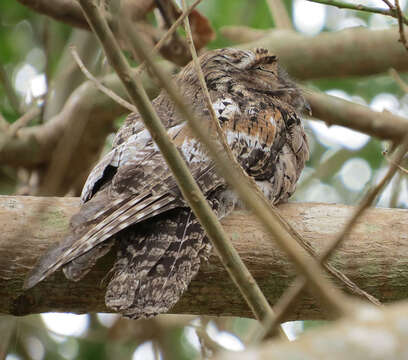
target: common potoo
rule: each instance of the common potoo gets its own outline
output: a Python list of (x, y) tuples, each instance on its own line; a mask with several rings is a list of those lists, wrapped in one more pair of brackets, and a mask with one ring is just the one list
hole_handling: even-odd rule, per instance
[[(103, 157), (90, 174), (82, 193), (82, 208), (72, 219), (69, 234), (60, 244), (47, 252), (28, 276), (24, 287), (30, 288), (61, 267), (67, 278), (78, 281), (87, 273), (101, 256), (105, 255), (115, 244), (116, 258), (107, 287), (105, 300), (108, 307), (128, 317), (135, 318), (152, 316), (167, 311), (176, 303), (198, 270), (202, 260), (209, 256), (211, 246), (202, 228), (182, 196), (169, 169), (147, 130), (142, 130), (140, 115), (136, 113), (130, 115), (117, 134), (111, 151)], [(308, 157), (308, 146), (300, 114), (307, 105), (300, 91), (279, 66), (276, 58), (265, 50), (247, 51), (228, 48), (207, 52), (199, 58), (216, 114), (233, 154), (246, 172), (253, 178), (273, 204), (286, 201), (294, 192), (296, 183)], [(238, 199), (233, 191), (229, 189), (224, 179), (217, 174), (213, 162), (193, 135), (187, 123), (181, 118), (167, 94), (163, 91), (153, 102), (154, 107), (189, 167), (196, 181), (219, 219), (232, 211)], [(189, 63), (175, 78), (179, 89), (197, 115), (210, 125), (211, 121), (193, 65)]]

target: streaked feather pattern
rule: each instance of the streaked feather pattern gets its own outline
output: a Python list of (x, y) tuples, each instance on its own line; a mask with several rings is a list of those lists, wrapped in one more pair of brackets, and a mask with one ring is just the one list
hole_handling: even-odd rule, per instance
[[(106, 305), (130, 318), (148, 317), (166, 311), (176, 303), (198, 270), (201, 261), (208, 257), (211, 248), (203, 230), (181, 195), (175, 181), (149, 133), (141, 124), (139, 113), (130, 115), (116, 135), (112, 151), (105, 155), (89, 175), (81, 196), (83, 204), (78, 214), (73, 217), (69, 235), (58, 245), (45, 254), (27, 278), (25, 288), (31, 287), (61, 267), (68, 278), (78, 281), (88, 272), (100, 257), (105, 255), (114, 245), (117, 252), (106, 293)], [(297, 87), (278, 66), (276, 57), (261, 48), (254, 52), (234, 49), (219, 49), (202, 55), (200, 60), (216, 114), (234, 155), (247, 173), (253, 177), (267, 197), (274, 203), (285, 201), (294, 192), (297, 180), (308, 156), (308, 145), (299, 115), (306, 103)], [(238, 200), (234, 193), (216, 173), (213, 163), (200, 143), (194, 138), (188, 125), (183, 121), (166, 93), (162, 92), (152, 103), (167, 129), (170, 136), (187, 163), (195, 179), (219, 218), (231, 212)], [(208, 123), (210, 135), (214, 133), (193, 66), (189, 63), (175, 79), (184, 98), (189, 101), (192, 109)]]

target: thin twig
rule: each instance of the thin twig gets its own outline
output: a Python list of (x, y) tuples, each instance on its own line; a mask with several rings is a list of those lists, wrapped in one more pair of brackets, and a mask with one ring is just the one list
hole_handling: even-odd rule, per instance
[(408, 170), (403, 167), (397, 163), (395, 163), (395, 161), (391, 159), (387, 156), (386, 157), (386, 152), (384, 152), (385, 160), (386, 158), (387, 162), (395, 166), (402, 172), (408, 174)]
[[(102, 44), (110, 63), (120, 77), (132, 100), (137, 107), (147, 128), (158, 146), (165, 160), (172, 171), (182, 193), (215, 246), (222, 262), (235, 283), (245, 295), (249, 305), (258, 319), (262, 319), (270, 315), (270, 309), (266, 300), (235, 250), (228, 241), (228, 237), (190, 173), (188, 168), (174, 144), (170, 140), (165, 129), (155, 111), (137, 77), (130, 76), (130, 68), (105, 20), (94, 2), (87, 0), (80, 0), (81, 6), (90, 25)], [(148, 62), (153, 60), (148, 58)]]
[[(122, 106), (133, 112), (137, 112), (137, 108), (133, 105), (120, 97), (111, 90), (106, 87), (95, 77), (89, 72), (83, 63), (78, 54), (75, 48), (75, 46), (71, 46), (71, 52), (73, 56), (79, 67), (86, 77), (94, 83), (96, 87), (106, 95), (111, 98)], [(166, 40), (170, 37), (181, 23), (202, 0), (196, 0), (174, 23), (155, 46), (152, 50), (152, 55), (156, 55), (164, 44)], [(137, 68), (137, 74), (139, 74), (144, 70), (145, 64), (144, 62)]]
[(401, 193), (401, 185), (403, 177), (401, 173), (397, 173), (394, 178), (394, 180), (391, 186), (391, 196), (389, 202), (389, 208), (397, 208), (399, 197)]
[(0, 64), (0, 82), (3, 85), (6, 97), (7, 97), (11, 106), (15, 112), (15, 113), (20, 114), (21, 110), (20, 106), (20, 102), (19, 98), (14, 89), (10, 81), (6, 71), (3, 66), (4, 65)]
[(392, 5), (392, 4), (385, 0), (383, 0), (389, 7), (391, 12), (392, 10), (396, 11), (398, 23), (400, 38), (399, 42), (400, 41), (407, 51), (408, 51), (408, 46), (406, 37), (404, 31), (404, 23), (403, 14), (400, 5), (399, 0), (395, 0), (395, 6)]
[(406, 174), (408, 174), (408, 170), (399, 165), (398, 166), (399, 170)]
[[(264, 198), (255, 182), (248, 176), (237, 162), (232, 153), (225, 139), (225, 137), (220, 126), (214, 110), (212, 106), (211, 101), (201, 68), (197, 56), (193, 43), (188, 21), (187, 19), (185, 23), (187, 22), (186, 29), (187, 38), (192, 55), (198, 78), (200, 82), (208, 110), (209, 110), (212, 120), (216, 127), (220, 142), (222, 143), (227, 158), (230, 164), (234, 164), (236, 170), (242, 178), (246, 178), (250, 187), (252, 192), (257, 192), (260, 197)], [(346, 285), (351, 291), (353, 293), (365, 298), (378, 306), (379, 301), (374, 297), (361, 289), (347, 277), (331, 265), (325, 263), (323, 265), (327, 271)], [(318, 257), (312, 245), (303, 238), (285, 219), (281, 217), (278, 211), (274, 207), (270, 207), (270, 211), (275, 215), (282, 224), (292, 234), (299, 244), (313, 256)], [(185, 0), (183, 0), (183, 6), (186, 7)]]
[[(71, 52), (73, 56), (79, 67), (86, 77), (94, 83), (96, 87), (106, 95), (111, 98), (122, 106), (133, 112), (137, 112), (137, 108), (133, 105), (120, 97), (111, 90), (106, 87), (95, 77), (89, 72), (83, 63), (78, 54), (75, 48), (75, 46), (71, 46)], [(202, 0), (196, 0), (174, 23), (155, 46), (152, 50), (152, 55), (156, 55), (164, 44), (167, 39), (174, 33), (177, 28), (181, 23)], [(137, 68), (137, 74), (139, 74), (144, 70), (145, 64), (144, 62)]]
[(284, 4), (281, 0), (267, 0), (267, 4), (269, 8), (271, 14), (276, 28), (282, 29), (293, 30), (293, 26), (287, 11)]
[(0, 152), (7, 143), (7, 142), (16, 135), (17, 131), (22, 128), (26, 126), (35, 118), (39, 115), (41, 111), (40, 107), (35, 104), (28, 110), (28, 111), (14, 122), (8, 126), (4, 136), (1, 138), (0, 145)]
[(394, 7), (394, 5), (388, 0), (381, 0), (388, 6), (389, 6), (390, 9), (393, 9)]
[(400, 169), (403, 173), (408, 174), (408, 170), (404, 168), (400, 165), (398, 165), (398, 169)]
[(11, 124), (10, 125), (8, 130), (10, 136), (14, 136), (17, 132), (20, 129), (28, 125), (35, 117), (39, 115), (40, 111), (40, 107), (36, 104), (34, 102), (34, 104), (26, 113)]
[(390, 69), (389, 71), (390, 75), (396, 82), (404, 92), (408, 93), (408, 85), (401, 77), (395, 69)]
[[(229, 162), (234, 165), (237, 172), (239, 172), (240, 176), (246, 178), (252, 191), (258, 192), (258, 196), (264, 197), (263, 196), (255, 182), (243, 170), (234, 157), (227, 143), (223, 132), (220, 126), (211, 102), (207, 87), (202, 72), (193, 43), (190, 29), (188, 25), (186, 28), (187, 39), (189, 44), (198, 78), (200, 82), (206, 103), (208, 109), (218, 134), (219, 140), (223, 146), (225, 152)], [(378, 304), (378, 300), (373, 297), (369, 294), (362, 290), (342, 273), (329, 264), (324, 264), (324, 266), (330, 273), (341, 281), (354, 293), (366, 298), (373, 303)], [(270, 211), (274, 213), (282, 223), (289, 230), (299, 243), (303, 247), (312, 255), (316, 257), (317, 255), (310, 243), (309, 243), (297, 232), (293, 228), (285, 219), (281, 217), (278, 211), (274, 208), (270, 206)], [(185, 7), (185, 0), (183, 0), (184, 5)]]
[(4, 132), (9, 128), (10, 124), (4, 117), (0, 112), (0, 132)]
[(212, 339), (209, 335), (207, 331), (207, 327), (210, 321), (210, 316), (200, 316), (200, 325), (195, 328), (196, 333), (198, 337), (200, 344), (201, 355), (203, 359), (209, 359), (214, 357), (216, 353), (221, 352), (219, 351), (226, 350), (220, 344)]
[[(177, 19), (163, 36), (160, 40), (154, 47), (151, 51), (152, 56), (156, 55), (167, 40), (176, 30), (181, 24), (184, 20), (191, 12), (202, 0), (196, 0), (187, 10), (183, 12), (181, 16)], [(146, 65), (144, 61), (143, 61), (138, 68), (138, 74), (140, 74), (144, 69)]]
[[(205, 80), (204, 76), (196, 51), (193, 40), (190, 25), (187, 17), (184, 21), (185, 30), (186, 32), (187, 42), (189, 46), (196, 72), (199, 80), (206, 104), (208, 110), (213, 124), (217, 132), (218, 140), (222, 145), (226, 155), (226, 156), (232, 165), (233, 163), (238, 172), (239, 171), (241, 176), (247, 177), (246, 173), (244, 172), (242, 168), (237, 162), (232, 153), (231, 149), (228, 144), (215, 112)], [(187, 8), (186, 0), (182, 0), (183, 8), (185, 12)], [(285, 333), (280, 329), (281, 336), (287, 338)], [(274, 312), (267, 302), (265, 305), (269, 306), (271, 314)], [(254, 190), (258, 189), (254, 186)]]
[(47, 108), (47, 103), (49, 99), (50, 86), (51, 74), (51, 63), (52, 63), (51, 59), (52, 41), (51, 42), (52, 37), (52, 33), (50, 29), (51, 25), (51, 20), (47, 17), (45, 17), (42, 28), (41, 33), (41, 43), (43, 51), (45, 55), (45, 64), (44, 68), (45, 78), (45, 86), (47, 93), (43, 97), (43, 103), (40, 116), (40, 123), (44, 123), (45, 119), (45, 111)]
[[(322, 263), (327, 261), (330, 256), (333, 252), (341, 243), (350, 232), (352, 228), (363, 213), (371, 204), (382, 190), (389, 182), (397, 170), (398, 169), (398, 165), (404, 157), (408, 150), (408, 128), (402, 144), (396, 153), (386, 174), (378, 184), (365, 195), (349, 220), (345, 225), (342, 230), (323, 252), (319, 255), (319, 259)], [(277, 315), (273, 322), (264, 326), (252, 339), (254, 341), (258, 341), (260, 340), (269, 334), (273, 335), (276, 328), (292, 308), (295, 302), (306, 285), (305, 277), (298, 277), (288, 291), (284, 293), (275, 307)]]
[[(395, 8), (393, 9), (390, 8), (389, 10), (377, 7), (373, 7), (359, 4), (347, 3), (341, 1), (333, 0), (308, 0), (308, 1), (332, 6), (340, 8), (348, 9), (372, 13), (376, 13), (397, 18), (398, 18), (397, 10)], [(403, 23), (408, 24), (408, 18), (403, 15), (402, 18)]]
[(145, 52), (143, 45), (135, 33), (132, 33), (130, 26), (127, 30), (129, 34), (133, 35), (131, 40), (136, 51), (139, 56), (148, 62), (150, 69), (158, 79), (174, 102), (183, 117), (189, 120), (189, 123), (195, 135), (206, 147), (211, 158), (215, 161), (218, 171), (225, 179), (236, 191), (247, 207), (252, 210), (267, 230), (290, 257), (291, 261), (295, 264), (300, 274), (305, 274), (309, 281), (314, 294), (331, 310), (333, 316), (341, 316), (350, 313), (349, 304), (346, 297), (323, 276), (321, 267), (317, 264), (315, 260), (305, 255), (296, 241), (282, 223), (270, 209), (270, 204), (264, 199), (253, 192), (246, 179), (241, 177), (233, 165), (229, 163), (225, 156), (225, 154), (219, 151), (219, 147), (206, 135), (208, 131), (204, 130), (201, 124), (191, 112), (189, 112), (182, 98), (178, 93), (170, 79), (152, 60), (148, 53)]
[(106, 87), (95, 77), (91, 74), (85, 66), (80, 58), (78, 53), (76, 50), (75, 46), (71, 45), (70, 47), (71, 53), (73, 57), (80, 69), (87, 78), (92, 81), (97, 88), (106, 95), (119, 104), (125, 108), (133, 112), (137, 111), (136, 107), (119, 96), (114, 92)]
[[(362, 289), (339, 270), (329, 263), (323, 261), (322, 265), (327, 271), (329, 273), (343, 283), (348, 289), (351, 293), (362, 297), (369, 301), (375, 305), (381, 305), (380, 301), (376, 298)], [(310, 254), (315, 258), (319, 258), (319, 255), (314, 248), (311, 243), (304, 238), (282, 217), (278, 211), (273, 209), (287, 230), (300, 245)]]
[[(185, 18), (184, 23), (186, 34), (187, 40), (190, 50), (195, 68), (200, 84), (204, 97), (205, 102), (211, 118), (213, 124), (217, 132), (218, 138), (228, 158), (231, 162), (236, 164), (237, 167), (240, 167), (233, 155), (225, 137), (225, 135), (221, 127), (214, 109), (206, 83), (204, 77), (203, 71), (202, 71), (194, 44), (191, 30), (190, 25), (188, 18)], [(187, 10), (187, 4), (185, 0), (182, 0), (183, 6), (185, 13)], [(241, 172), (246, 175), (243, 171)]]

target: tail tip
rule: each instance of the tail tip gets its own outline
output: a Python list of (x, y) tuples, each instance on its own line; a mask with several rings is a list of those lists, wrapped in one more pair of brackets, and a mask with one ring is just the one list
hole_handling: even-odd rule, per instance
[(26, 277), (22, 286), (23, 290), (28, 290), (32, 288), (42, 280), (42, 278), (35, 274), (31, 273), (29, 273)]

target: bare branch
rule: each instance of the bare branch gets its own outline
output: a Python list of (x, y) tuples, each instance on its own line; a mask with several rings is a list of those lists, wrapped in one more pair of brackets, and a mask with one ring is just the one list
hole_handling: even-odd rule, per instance
[(0, 82), (4, 88), (5, 94), (7, 97), (11, 106), (16, 113), (19, 114), (21, 110), (20, 107), (20, 101), (12, 85), (4, 68), (2, 64), (0, 64)]
[(0, 111), (0, 132), (4, 132), (9, 128), (10, 124), (4, 117), (1, 113)]
[(394, 7), (392, 3), (388, 0), (381, 0), (388, 6), (389, 6), (390, 10), (391, 9)]
[[(377, 7), (373, 7), (360, 4), (355, 4), (347, 2), (340, 1), (334, 0), (308, 0), (308, 1), (332, 6), (340, 8), (371, 13), (375, 13), (393, 17), (398, 19), (398, 14), (396, 9), (392, 6), (389, 10)], [(403, 22), (408, 25), (408, 18), (404, 16), (403, 18)]]
[(10, 141), (12, 141), (13, 137), (15, 136), (17, 132), (20, 128), (24, 128), (26, 126), (35, 118), (39, 115), (41, 111), (38, 105), (34, 104), (28, 111), (13, 123), (8, 126), (7, 129), (3, 135), (4, 136), (0, 138), (0, 152), (1, 152), (5, 145)]
[[(4, 234), (0, 239), (0, 313), (19, 315), (51, 311), (78, 312), (109, 312), (104, 303), (105, 290), (100, 284), (114, 259), (115, 253), (101, 260), (88, 276), (79, 282), (69, 282), (60, 270), (34, 288), (24, 292), (22, 286), (25, 276), (45, 250), (62, 239), (67, 234), (69, 219), (79, 208), (79, 198), (26, 197), (0, 196), (0, 226)], [(366, 210), (336, 253), (333, 263), (339, 270), (352, 279), (362, 288), (378, 297), (383, 303), (406, 298), (408, 290), (407, 272), (408, 242), (402, 240), (406, 234), (406, 225), (408, 221), (408, 210), (375, 208)], [(296, 275), (295, 269), (286, 256), (270, 241), (270, 237), (253, 215), (246, 211), (237, 211), (221, 222), (231, 237), (233, 244), (265, 294), (270, 303), (274, 304)], [(254, 317), (214, 252), (207, 264), (203, 264), (198, 275), (190, 285), (189, 289), (171, 313), (222, 315)], [(355, 208), (349, 206), (312, 203), (293, 203), (279, 206), (279, 212), (320, 252), (341, 230)], [(325, 318), (328, 313), (322, 312), (315, 300), (309, 296), (303, 296), (297, 308), (292, 308), (288, 319), (298, 319)]]
[(80, 7), (76, 1), (72, 0), (55, 0), (51, 1), (45, 0), (17, 0), (22, 4), (28, 7), (37, 12), (51, 17), (56, 20), (61, 21), (69, 25), (80, 28), (89, 30), (89, 27)]
[[(194, 64), (204, 97), (206, 105), (210, 115), (212, 123), (217, 132), (218, 140), (221, 144), (229, 161), (234, 164), (235, 168), (240, 169), (240, 176), (247, 176), (234, 157), (219, 123), (217, 116), (215, 112), (205, 80), (204, 76), (195, 48), (188, 18), (186, 18), (184, 24), (187, 36), (188, 45), (189, 45)], [(241, 287), (243, 291), (249, 290), (253, 294), (244, 294), (244, 297), (248, 299), (256, 299), (261, 306), (254, 307), (254, 309), (263, 307), (264, 319), (258, 316), (258, 318), (265, 320), (266, 319), (271, 319), (275, 317), (272, 309), (256, 283), (252, 277), (247, 279), (248, 283), (247, 285)], [(186, 11), (187, 7), (186, 1), (182, 0), (184, 10)], [(281, 330), (280, 334), (282, 337), (286, 337), (285, 333)], [(255, 286), (250, 285), (252, 280), (254, 282)], [(240, 278), (237, 273), (234, 278)], [(246, 268), (243, 272), (247, 272)], [(253, 190), (256, 190), (255, 186)]]
[(276, 27), (276, 28), (289, 30), (293, 30), (293, 26), (287, 11), (284, 4), (282, 0), (267, 0), (267, 3), (274, 22)]
[(363, 306), (356, 315), (315, 329), (302, 334), (297, 341), (291, 342), (276, 341), (266, 342), (256, 347), (252, 347), (242, 352), (224, 352), (215, 357), (216, 360), (240, 360), (255, 359), (259, 360), (280, 359), (310, 359), (321, 360), (326, 359), (339, 360), (343, 359), (354, 360), (375, 360), (379, 359), (400, 360), (406, 359), (408, 348), (406, 340), (406, 328), (401, 324), (406, 324), (408, 320), (408, 302), (404, 302), (380, 309), (367, 306)]
[(404, 92), (408, 93), (408, 84), (399, 76), (398, 72), (394, 69), (390, 69), (389, 72), (390, 74), (399, 86)]
[[(207, 109), (210, 115), (211, 120), (214, 127), (218, 136), (218, 140), (221, 144), (230, 162), (235, 164), (236, 167), (240, 167), (234, 157), (225, 137), (225, 135), (221, 127), (214, 109), (207, 86), (205, 80), (204, 76), (197, 54), (194, 44), (190, 26), (188, 18), (184, 19), (184, 25), (187, 36), (187, 40), (194, 64), (198, 79), (200, 83), (201, 89), (203, 93)], [(187, 5), (185, 0), (182, 0), (183, 6), (186, 12)], [(241, 175), (246, 176), (243, 170), (241, 168)]]
[[(387, 172), (380, 182), (367, 193), (354, 211), (350, 219), (346, 223), (344, 227), (330, 243), (319, 255), (320, 262), (323, 263), (327, 261), (335, 250), (342, 242), (361, 216), (390, 181), (398, 169), (400, 161), (401, 162), (408, 150), (408, 125), (403, 142), (395, 155)], [(258, 339), (262, 338), (270, 332), (273, 333), (282, 320), (288, 314), (295, 304), (296, 301), (307, 284), (304, 278), (298, 277), (289, 291), (285, 292), (280, 299), (277, 305), (278, 310), (277, 315), (273, 322), (264, 326), (265, 331), (263, 330), (261, 334), (258, 334)]]
[(395, 0), (395, 5), (394, 5), (388, 0), (383, 0), (384, 3), (389, 7), (390, 11), (396, 13), (396, 17), (398, 21), (398, 27), (400, 36), (400, 40), (399, 40), (407, 50), (408, 52), (408, 46), (404, 31), (404, 20), (407, 20), (404, 17), (403, 13), (400, 6), (399, 0)]
[[(152, 106), (138, 78), (134, 79), (130, 76), (131, 70), (109, 28), (95, 5), (90, 0), (79, 0), (88, 20), (103, 46), (107, 57), (125, 86), (133, 103), (137, 106), (146, 127), (152, 135), (166, 162), (171, 170), (184, 197), (187, 201), (211, 240), (231, 277), (240, 289), (245, 286), (250, 286), (257, 290), (256, 284), (234, 249), (230, 244), (227, 236), (222, 227), (193, 178), (176, 147), (170, 140), (164, 127)], [(264, 318), (269, 310), (269, 306), (265, 308), (264, 304), (253, 298), (245, 298), (258, 318)], [(151, 66), (152, 59), (143, 58)], [(139, 48), (137, 48), (138, 55), (142, 55)], [(242, 295), (255, 293), (247, 291)], [(263, 294), (258, 290), (258, 298)], [(128, 26), (126, 30), (131, 30)], [(235, 275), (239, 275), (238, 279)]]
[[(109, 123), (111, 124), (116, 117), (124, 113), (124, 108), (95, 89), (94, 84), (90, 82), (86, 82), (72, 93), (62, 112), (45, 124), (27, 129), (22, 129), (18, 132), (17, 137), (8, 142), (0, 153), (0, 163), (16, 166), (32, 167), (48, 161), (52, 150), (61, 134), (62, 119), (72, 116), (74, 118), (92, 115), (90, 124), (104, 124), (101, 129)], [(386, 140), (401, 141), (408, 120), (388, 112), (375, 112), (368, 107), (347, 101), (339, 98), (305, 89), (305, 95), (312, 108), (314, 116), (324, 121), (328, 124), (344, 126)], [(116, 75), (112, 74), (101, 78), (100, 82), (104, 84), (122, 97), (127, 96)], [(157, 94), (158, 90), (156, 84), (144, 73), (144, 87), (149, 89), (149, 93)], [(160, 66), (170, 68), (169, 63), (163, 62)], [(101, 136), (105, 136), (112, 130), (110, 129)], [(0, 141), (4, 134), (0, 134)]]
[[(405, 50), (398, 42), (398, 32), (397, 27), (385, 30), (373, 30), (361, 28), (350, 29), (333, 33), (322, 33), (312, 38), (295, 33), (291, 34), (284, 33), (280, 30), (276, 32), (258, 30), (242, 27), (238, 27), (235, 32), (233, 27), (228, 28), (235, 33), (234, 41), (240, 42), (255, 41), (251, 44), (246, 44), (247, 48), (266, 47), (278, 55), (290, 74), (298, 79), (306, 79), (342, 76), (350, 76), (357, 75), (362, 76), (385, 72), (392, 67), (401, 72), (408, 71), (408, 64)], [(77, 21), (80, 28), (89, 28), (77, 3), (72, 0), (56, 0), (52, 1), (44, 0), (18, 0), (23, 4), (38, 12), (51, 16), (58, 20), (74, 25)], [(226, 37), (227, 28), (225, 27), (221, 34)], [(381, 13), (388, 10), (380, 9)], [(248, 33), (253, 34), (248, 39)], [(348, 4), (355, 7), (360, 5)], [(265, 36), (263, 40), (255, 42)], [(353, 61), (349, 61), (352, 55)], [(336, 51), (341, 48), (341, 52)], [(354, 49), (359, 49), (358, 53)]]
[(70, 46), (74, 45), (85, 64), (90, 70), (94, 68), (98, 52), (100, 48), (93, 34), (89, 32), (78, 29), (73, 29), (72, 33), (65, 43), (58, 65), (55, 72), (51, 78), (48, 78), (49, 84), (45, 101), (45, 106), (43, 114), (44, 123), (48, 121), (58, 114), (63, 108), (66, 102), (72, 93), (77, 88), (83, 83), (85, 79), (81, 71), (72, 60), (72, 56), (70, 50)]
[[(261, 196), (253, 192), (246, 179), (240, 176), (238, 171), (227, 159), (224, 153), (219, 151), (217, 146), (207, 135), (208, 131), (204, 129), (193, 113), (189, 111), (184, 102), (167, 75), (154, 63), (149, 54), (145, 52), (143, 45), (133, 32), (132, 42), (134, 47), (140, 57), (147, 61), (152, 72), (158, 79), (178, 108), (183, 117), (189, 121), (189, 124), (195, 135), (206, 147), (211, 158), (215, 161), (218, 171), (230, 185), (234, 188), (241, 199), (257, 216), (261, 222), (270, 233), (274, 235), (279, 244), (291, 258), (298, 268), (300, 273), (306, 276), (314, 293), (332, 312), (334, 316), (340, 316), (348, 311), (348, 301), (322, 274), (320, 266), (312, 259), (303, 253), (293, 234), (284, 223), (271, 208), (269, 202)], [(132, 30), (128, 27), (128, 31), (130, 34)]]
[(90, 73), (83, 63), (79, 56), (79, 55), (74, 46), (71, 47), (71, 52), (74, 59), (81, 70), (88, 79), (91, 80), (98, 89), (113, 100), (128, 110), (133, 112), (137, 111), (136, 107), (128, 102), (106, 87), (95, 77)]
[(400, 142), (405, 134), (407, 127), (408, 119), (392, 114), (388, 111), (378, 112), (372, 110), (367, 106), (358, 104), (322, 93), (317, 92), (304, 88), (304, 95), (312, 108), (313, 116), (324, 121), (329, 125), (338, 125), (362, 132), (378, 138), (391, 140), (396, 142)]
[[(171, 35), (172, 35), (185, 19), (191, 12), (202, 0), (196, 0), (189, 8), (182, 13), (182, 14), (172, 25), (160, 40), (154, 47), (151, 52), (152, 56), (158, 53), (161, 48), (165, 43)], [(142, 62), (138, 68), (138, 72), (139, 74), (144, 70), (145, 66), (145, 62)]]
[[(406, 37), (404, 31), (404, 26), (404, 22), (406, 19), (403, 14), (400, 5), (399, 0), (395, 0), (395, 5), (397, 13), (398, 23), (399, 27), (400, 41), (406, 49), (408, 52), (408, 45)], [(408, 24), (408, 23), (405, 23), (407, 26)]]
[[(372, 30), (360, 27), (348, 29), (336, 32), (323, 32), (313, 37), (309, 37), (293, 32), (281, 30), (273, 30), (267, 31), (255, 30), (255, 34), (251, 35), (252, 41), (247, 43), (240, 42), (247, 41), (250, 33), (254, 33), (251, 28), (238, 27), (235, 40), (240, 43), (237, 47), (247, 49), (262, 47), (269, 49), (272, 53), (277, 55), (289, 74), (299, 80), (305, 80), (330, 77), (363, 76), (383, 73), (393, 68), (401, 72), (408, 71), (408, 64), (406, 50), (399, 42), (398, 28), (394, 26), (384, 30)], [(240, 40), (241, 34), (246, 40)], [(225, 30), (220, 32), (225, 36)]]
[[(20, 129), (14, 138), (7, 142), (0, 154), (0, 163), (5, 164), (30, 168), (48, 163), (55, 148), (62, 135), (65, 128), (76, 121), (84, 121), (88, 123), (84, 135), (81, 139), (76, 150), (82, 156), (75, 156), (69, 167), (64, 170), (64, 181), (61, 186), (66, 189), (74, 188), (76, 193), (79, 193), (90, 170), (97, 160), (105, 143), (107, 135), (114, 131), (114, 120), (128, 111), (99, 91), (91, 81), (86, 81), (72, 93), (61, 112), (46, 123), (36, 126)], [(110, 74), (100, 78), (100, 82), (122, 97), (127, 97), (126, 92), (116, 74)], [(144, 73), (141, 80), (151, 97), (157, 95), (158, 91), (157, 87)], [(172, 65), (164, 60), (159, 66), (171, 69)], [(0, 133), (1, 142), (6, 133)], [(132, 75), (136, 74), (134, 69)], [(92, 134), (91, 137), (85, 134)]]

